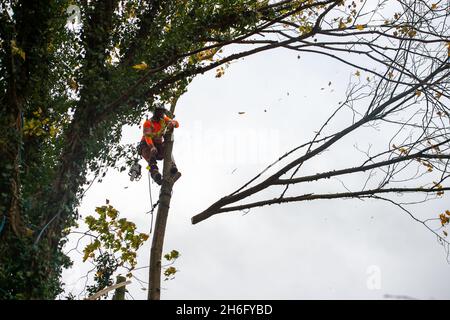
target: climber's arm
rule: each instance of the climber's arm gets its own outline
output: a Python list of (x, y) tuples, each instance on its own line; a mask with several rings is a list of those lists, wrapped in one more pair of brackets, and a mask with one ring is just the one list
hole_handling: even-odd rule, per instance
[(150, 150), (150, 157), (156, 155), (157, 151), (157, 150), (153, 142), (153, 139), (148, 135), (144, 135), (144, 139), (146, 143)]
[(176, 128), (180, 127), (179, 126), (179, 124), (177, 120), (173, 120), (169, 117), (168, 116), (164, 116), (164, 120), (166, 124), (171, 125)]
[(151, 148), (154, 147), (152, 136), (153, 131), (152, 128), (151, 122), (148, 120), (146, 120), (143, 126), (143, 138), (148, 146)]

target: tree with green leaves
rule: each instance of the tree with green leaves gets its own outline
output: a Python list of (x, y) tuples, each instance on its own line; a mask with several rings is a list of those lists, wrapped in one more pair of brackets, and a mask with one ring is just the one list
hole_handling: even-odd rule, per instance
[[(355, 116), (351, 125), (340, 132), (323, 138), (316, 137), (306, 145), (306, 152), (269, 178), (246, 190), (247, 185), (219, 201), (193, 219), (195, 223), (218, 213), (284, 202), (330, 198), (378, 196), (390, 192), (438, 193), (448, 189), (441, 184), (447, 176), (448, 140), (445, 124), (448, 119), (448, 47), (448, 11), (442, 0), (430, 5), (427, 1), (376, 1), (312, 0), (210, 0), (138, 1), (132, 0), (46, 1), (0, 0), (0, 72), (1, 126), (4, 132), (0, 139), (0, 223), (0, 295), (1, 299), (53, 299), (62, 291), (60, 271), (71, 263), (62, 250), (71, 227), (75, 226), (78, 218), (77, 208), (88, 185), (97, 177), (103, 176), (108, 168), (125, 169), (118, 165), (120, 159), (131, 161), (135, 154), (134, 146), (120, 144), (123, 125), (137, 125), (146, 112), (161, 104), (174, 105), (195, 76), (211, 70), (220, 78), (231, 61), (269, 50), (280, 48), (331, 58), (372, 74), (371, 84), (353, 88), (339, 110), (349, 107)], [(303, 195), (284, 197), (285, 191), (277, 199), (225, 207), (271, 186), (281, 186), (286, 189), (293, 184), (405, 163), (412, 159), (443, 174), (431, 187), (387, 188), (396, 171), (390, 167), (387, 177), (377, 188), (333, 195)], [(355, 168), (338, 170), (309, 177), (295, 177), (302, 164), (333, 145), (338, 140), (361, 126), (384, 119), (423, 133), (415, 142), (406, 141), (376, 156), (370, 155), (367, 163)], [(163, 239), (173, 184), (164, 176), (152, 248), (149, 299), (159, 299)], [(416, 113), (434, 126), (417, 124), (388, 118), (424, 104), (426, 112), (418, 107)], [(381, 10), (392, 5), (396, 11), (388, 18)], [(280, 177), (293, 169), (293, 173), (286, 180)], [(355, 102), (365, 105), (362, 110), (356, 108)], [(165, 158), (171, 154), (171, 145)], [(443, 120), (438, 124), (436, 116)]]

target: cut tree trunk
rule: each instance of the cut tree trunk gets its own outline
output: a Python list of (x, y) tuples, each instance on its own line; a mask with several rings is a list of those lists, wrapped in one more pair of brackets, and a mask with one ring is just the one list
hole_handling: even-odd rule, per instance
[(163, 247), (166, 227), (174, 181), (172, 179), (170, 171), (172, 159), (173, 139), (172, 130), (164, 136), (165, 142), (163, 173), (163, 179), (162, 186), (160, 191), (158, 208), (151, 248), (150, 258), (149, 281), (148, 300), (160, 300), (161, 282), (161, 264)]

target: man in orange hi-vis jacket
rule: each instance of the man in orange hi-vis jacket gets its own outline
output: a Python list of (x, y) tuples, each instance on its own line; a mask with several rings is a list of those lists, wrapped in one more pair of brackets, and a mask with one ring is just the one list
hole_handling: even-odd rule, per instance
[[(156, 183), (160, 185), (162, 182), (162, 178), (157, 165), (157, 160), (162, 160), (164, 157), (164, 133), (167, 128), (178, 128), (179, 124), (178, 121), (172, 119), (165, 115), (166, 109), (162, 107), (156, 107), (152, 118), (145, 121), (143, 125), (143, 135), (140, 143), (138, 149), (139, 154), (148, 162), (151, 176)], [(172, 157), (171, 175), (177, 174), (178, 170)]]

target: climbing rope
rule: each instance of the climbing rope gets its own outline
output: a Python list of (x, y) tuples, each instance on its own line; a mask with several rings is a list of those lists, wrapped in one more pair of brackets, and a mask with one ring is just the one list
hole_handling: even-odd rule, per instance
[(150, 213), (151, 215), (151, 220), (150, 233), (152, 233), (153, 229), (153, 220), (154, 216), (153, 215), (154, 211), (158, 205), (159, 204), (159, 200), (154, 204), (153, 204), (151, 188), (151, 178), (150, 171), (148, 171), (149, 190), (149, 194), (151, 209), (150, 211), (146, 212), (146, 214)]

